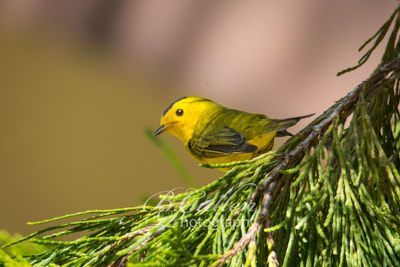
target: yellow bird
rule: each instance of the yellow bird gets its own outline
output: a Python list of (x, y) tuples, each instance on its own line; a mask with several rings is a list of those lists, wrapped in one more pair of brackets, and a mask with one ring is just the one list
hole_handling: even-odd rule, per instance
[(208, 99), (196, 96), (189, 96), (180, 98), (169, 105), (164, 112), (161, 118), (160, 126), (154, 133), (154, 137), (163, 132), (167, 132), (175, 136), (181, 140), (189, 152), (194, 158), (202, 163), (214, 164), (221, 163), (226, 163), (236, 161), (248, 160), (258, 156), (272, 149), (275, 136), (293, 136), (286, 129), (296, 124), (299, 120), (313, 115), (309, 115), (279, 120), (275, 119), (271, 119), (264, 115), (249, 113), (224, 107)]

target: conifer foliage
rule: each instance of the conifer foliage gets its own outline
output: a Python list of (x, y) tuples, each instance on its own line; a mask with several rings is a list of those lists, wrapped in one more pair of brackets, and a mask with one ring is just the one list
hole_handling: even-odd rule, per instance
[[(160, 196), (160, 204), (121, 209), (87, 211), (35, 223), (39, 224), (52, 223), (49, 227), (6, 245), (0, 253), (0, 261), (7, 263), (22, 261), (31, 264), (48, 264), (90, 266), (230, 266), (335, 266), (339, 265), (356, 266), (400, 266), (400, 116), (399, 107), (400, 45), (398, 38), (400, 23), (400, 10), (398, 7), (388, 20), (360, 49), (371, 46), (356, 66), (345, 70), (339, 74), (351, 71), (364, 64), (377, 46), (387, 37), (386, 49), (381, 63), (370, 76), (278, 149), (249, 161), (215, 165), (202, 165), (210, 168), (233, 167), (226, 174), (208, 185), (179, 194), (170, 193)], [(41, 245), (41, 250), (32, 254), (18, 255), (11, 249), (22, 242), (29, 242)], [(81, 237), (66, 242), (62, 237), (80, 233)]]

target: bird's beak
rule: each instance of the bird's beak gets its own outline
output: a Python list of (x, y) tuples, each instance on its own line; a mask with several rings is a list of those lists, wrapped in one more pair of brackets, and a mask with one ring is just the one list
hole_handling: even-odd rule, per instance
[(162, 125), (154, 132), (153, 136), (156, 136), (163, 132), (165, 129), (166, 131), (167, 126), (166, 125)]

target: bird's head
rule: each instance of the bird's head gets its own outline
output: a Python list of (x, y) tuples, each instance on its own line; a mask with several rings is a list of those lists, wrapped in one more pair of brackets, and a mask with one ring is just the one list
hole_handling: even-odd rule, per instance
[(217, 108), (219, 105), (212, 101), (208, 99), (196, 96), (190, 96), (188, 97), (183, 97), (171, 103), (165, 110), (161, 118), (160, 123), (160, 127), (154, 132), (154, 136), (158, 135), (163, 132), (167, 132), (177, 137), (186, 144), (191, 138), (196, 125), (198, 121), (206, 115), (213, 113), (213, 110)]

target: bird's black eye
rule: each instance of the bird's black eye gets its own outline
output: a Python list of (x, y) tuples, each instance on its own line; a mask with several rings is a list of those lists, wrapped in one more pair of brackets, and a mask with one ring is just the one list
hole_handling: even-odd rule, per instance
[(178, 109), (177, 111), (176, 109), (176, 115), (178, 116), (182, 116), (183, 114), (183, 110), (182, 109)]

